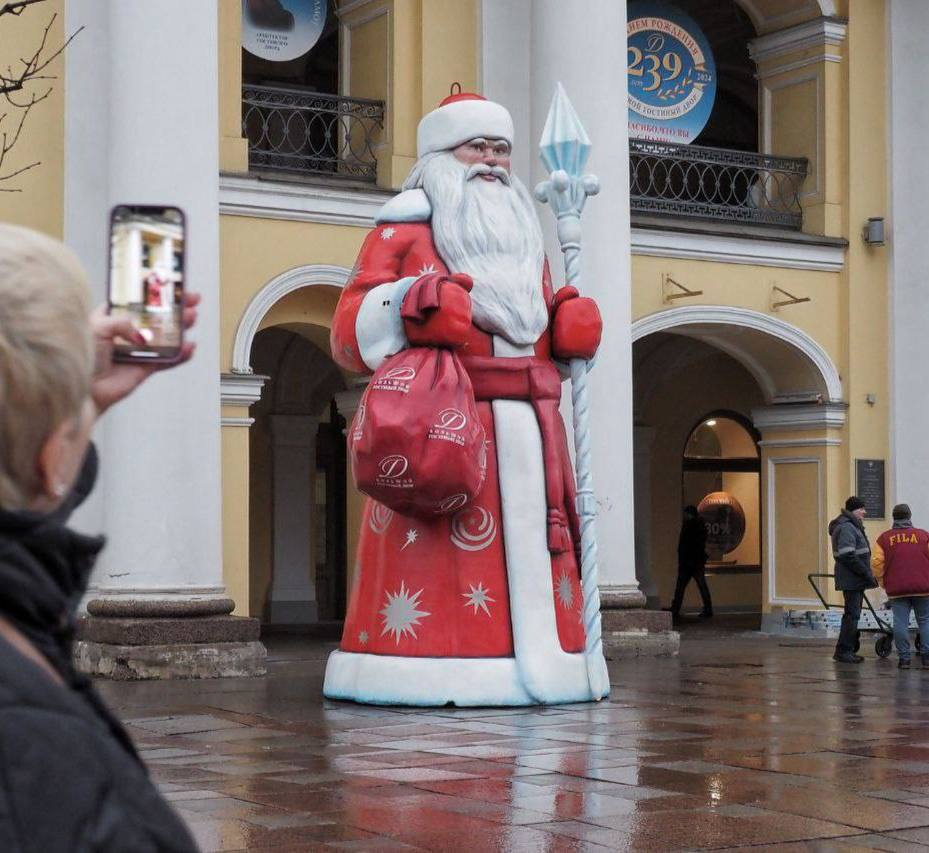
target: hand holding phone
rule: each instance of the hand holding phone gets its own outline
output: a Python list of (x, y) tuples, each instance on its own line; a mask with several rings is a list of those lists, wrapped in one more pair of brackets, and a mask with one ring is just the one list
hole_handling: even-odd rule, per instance
[(183, 350), (186, 226), (184, 214), (177, 206), (117, 205), (110, 214), (110, 259), (108, 293), (109, 316), (130, 323), (135, 333), (124, 322), (121, 326), (127, 333), (112, 340), (112, 359), (118, 362), (164, 364), (178, 362)]
[[(99, 415), (132, 393), (142, 382), (154, 373), (172, 368), (191, 360), (197, 345), (191, 341), (184, 341), (178, 358), (170, 362), (116, 361), (113, 356), (117, 341), (133, 340), (137, 332), (130, 319), (123, 317), (115, 317), (107, 313), (104, 305), (91, 314), (90, 323), (97, 351), (96, 365), (91, 394)], [(197, 307), (200, 302), (200, 294), (187, 291), (183, 294), (182, 317), (182, 327), (186, 330), (194, 326), (197, 320)]]

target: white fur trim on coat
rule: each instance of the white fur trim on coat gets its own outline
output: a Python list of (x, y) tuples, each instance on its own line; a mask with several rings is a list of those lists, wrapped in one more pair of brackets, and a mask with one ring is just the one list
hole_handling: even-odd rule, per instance
[(383, 205), (375, 217), (375, 224), (394, 223), (422, 222), (431, 220), (432, 208), (426, 193), (421, 188), (417, 188), (404, 191), (395, 196)]
[(419, 124), (417, 132), (417, 153), (419, 157), (432, 152), (449, 150), (471, 139), (482, 137), (505, 139), (512, 146), (514, 138), (514, 127), (512, 117), (505, 107), (495, 102), (481, 99), (456, 101), (437, 108), (423, 117)]
[(534, 700), (522, 686), (514, 658), (446, 658), (406, 657), (345, 652), (337, 650), (330, 655), (327, 664), (323, 692), (327, 698), (353, 701), (370, 704), (426, 706), (443, 706), (451, 702), (458, 706), (523, 706), (533, 704)]
[[(561, 646), (557, 629), (555, 592), (552, 577), (551, 557), (547, 542), (545, 477), (541, 435), (536, 416), (530, 403), (516, 400), (494, 400), (492, 404), (497, 456), (509, 594), (515, 654), (522, 683), (537, 703), (551, 704), (602, 699), (602, 695), (592, 696), (585, 654), (565, 652)], [(501, 337), (494, 336), (494, 354), (498, 357), (517, 357), (532, 354), (532, 347), (516, 347)], [(595, 670), (606, 663), (595, 661)]]
[(397, 281), (379, 285), (373, 288), (365, 295), (356, 318), (356, 335), (360, 358), (371, 371), (376, 370), (385, 359), (406, 348), (408, 344), (400, 311), (404, 297), (417, 278), (414, 275)]

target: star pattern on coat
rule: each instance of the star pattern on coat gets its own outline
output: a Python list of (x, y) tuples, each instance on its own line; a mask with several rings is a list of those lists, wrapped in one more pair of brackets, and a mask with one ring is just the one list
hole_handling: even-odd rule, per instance
[(358, 636), (358, 640), (361, 645), (366, 645), (369, 640), (369, 635), (367, 631), (361, 631)]
[(403, 545), (399, 550), (403, 551), (409, 546), (416, 543), (419, 537), (419, 532), (415, 528), (411, 528), (406, 531), (406, 539)]
[(474, 610), (474, 615), (477, 615), (479, 609), (483, 610), (488, 616), (492, 616), (487, 602), (494, 603), (495, 599), (489, 596), (489, 589), (485, 589), (481, 581), (476, 588), (473, 584), (469, 584), (471, 592), (461, 594), (467, 599), (465, 607), (473, 606)]
[(571, 609), (574, 605), (574, 587), (567, 573), (563, 571), (557, 582), (556, 593), (561, 605), (567, 609)]
[(417, 275), (424, 275), (434, 273), (438, 271), (434, 263), (430, 263), (428, 264), (423, 264), (419, 270)]
[(413, 594), (406, 588), (405, 582), (401, 581), (400, 589), (397, 593), (386, 592), (386, 605), (379, 611), (384, 619), (384, 625), (381, 636), (392, 633), (398, 646), (402, 636), (408, 635), (417, 640), (415, 628), (420, 626), (422, 618), (431, 615), (429, 612), (418, 610), (423, 589)]
[(389, 240), (393, 237), (396, 232), (396, 229), (392, 227), (388, 227), (381, 231), (380, 236), (382, 240)]

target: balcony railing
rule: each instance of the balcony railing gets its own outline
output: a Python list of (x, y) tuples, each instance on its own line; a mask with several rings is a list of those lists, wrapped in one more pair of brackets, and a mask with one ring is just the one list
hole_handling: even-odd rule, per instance
[(637, 140), (630, 140), (630, 186), (631, 208), (633, 212), (750, 223), (800, 229), (802, 224), (800, 190), (808, 170), (807, 158), (784, 157), (724, 149)]
[(319, 175), (375, 182), (377, 171), (375, 148), (383, 129), (384, 105), (381, 101), (322, 94), (291, 87), (260, 85), (244, 85), (242, 108), (243, 135), (249, 140), (249, 170), (267, 170), (312, 175)]

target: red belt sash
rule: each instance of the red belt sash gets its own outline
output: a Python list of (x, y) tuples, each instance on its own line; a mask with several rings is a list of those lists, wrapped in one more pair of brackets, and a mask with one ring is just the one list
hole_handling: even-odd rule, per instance
[(573, 474), (566, 448), (566, 438), (559, 410), (561, 394), (561, 377), (553, 361), (536, 357), (503, 358), (488, 356), (462, 356), (461, 360), (471, 379), (476, 400), (514, 399), (529, 402), (533, 407), (540, 430), (544, 463), (547, 512), (547, 535), (549, 552), (557, 554), (569, 551), (579, 543), (579, 525), (574, 502)]

